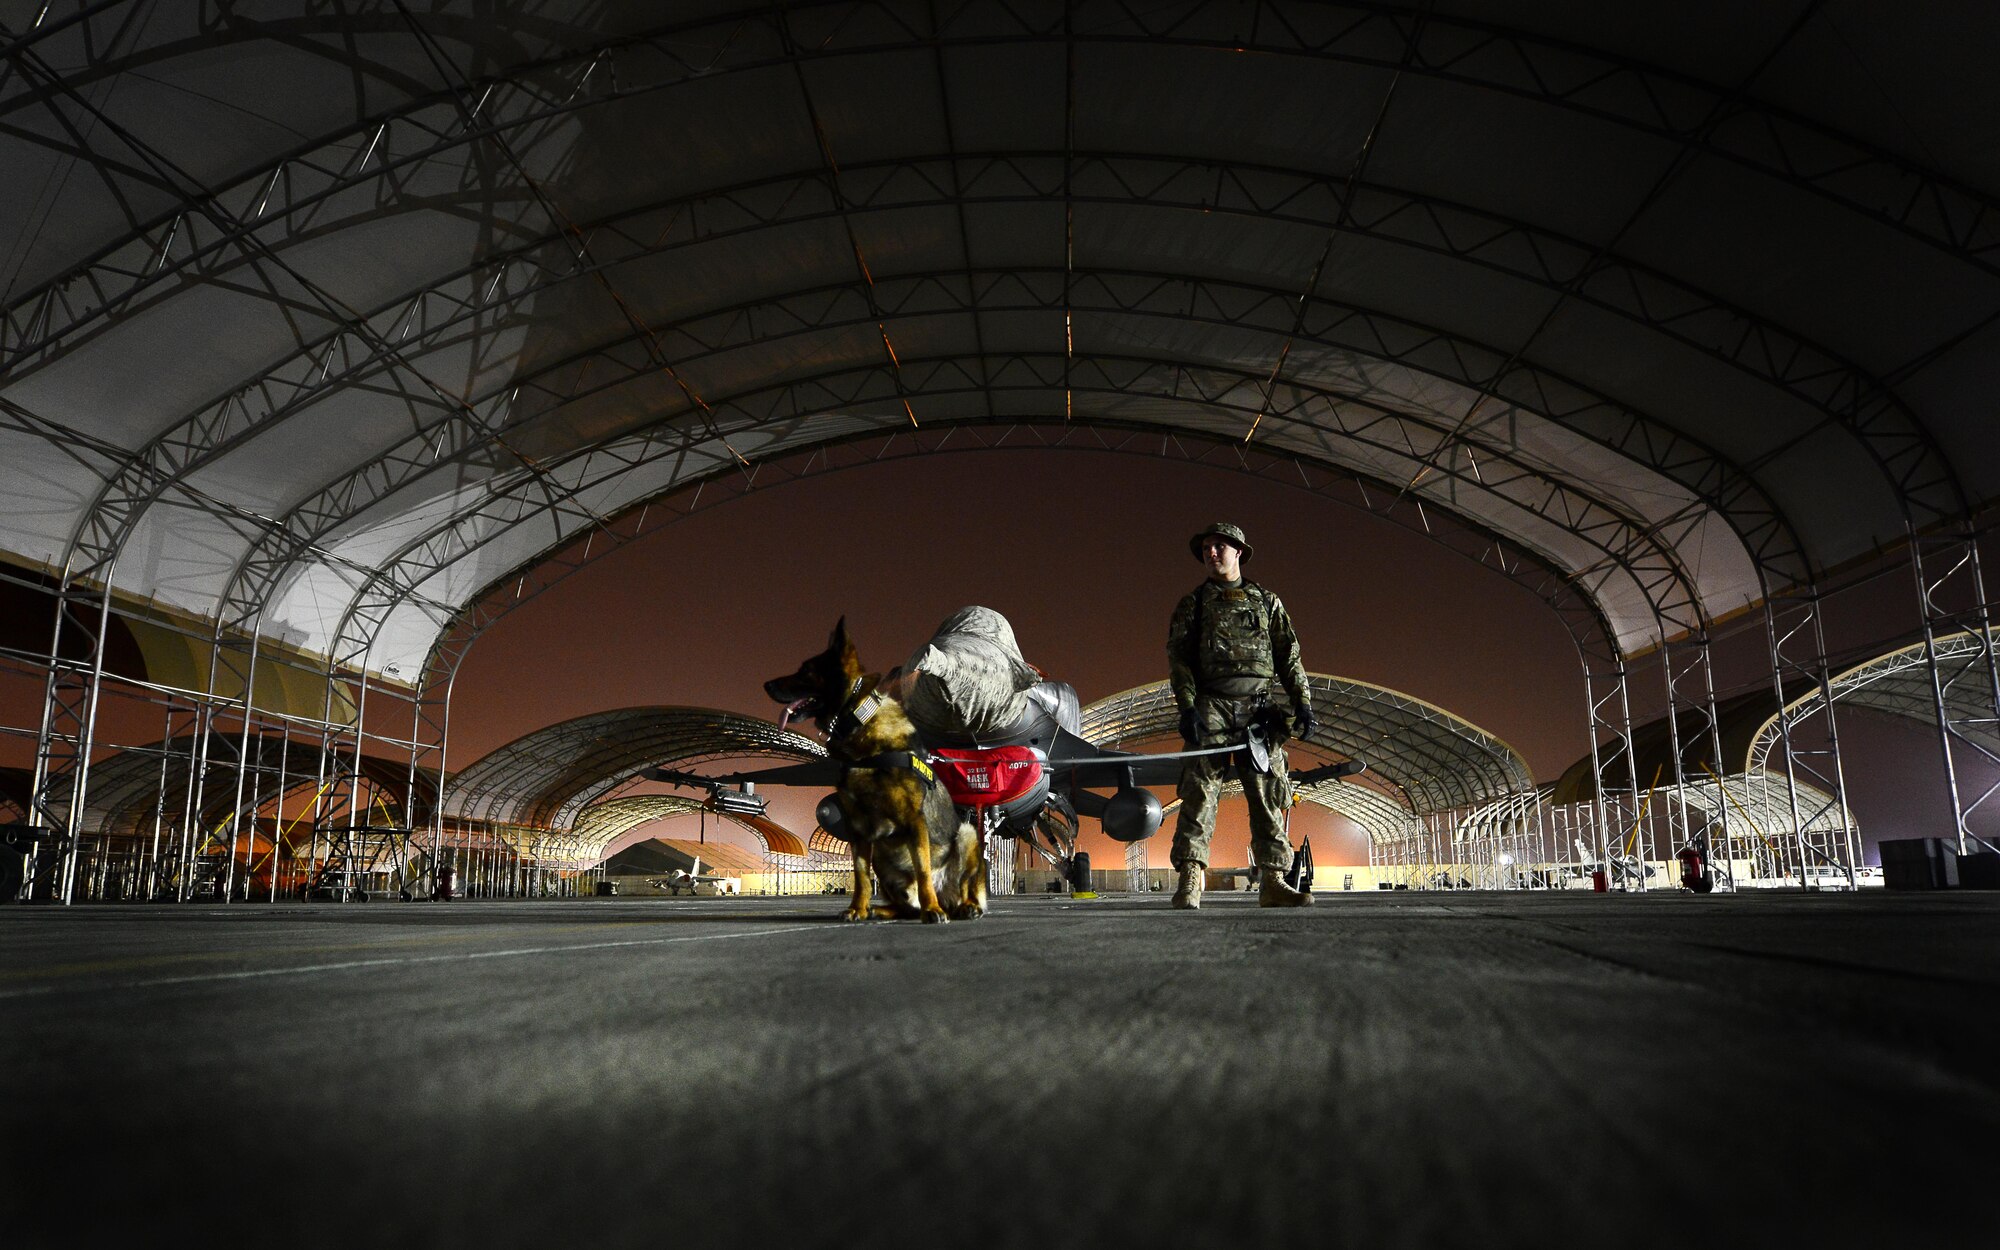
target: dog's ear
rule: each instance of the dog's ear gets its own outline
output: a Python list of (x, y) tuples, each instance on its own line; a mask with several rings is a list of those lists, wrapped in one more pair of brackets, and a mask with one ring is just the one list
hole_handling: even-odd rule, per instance
[(844, 677), (852, 677), (860, 672), (860, 663), (857, 650), (847, 632), (844, 615), (837, 624), (831, 640), (830, 651), (837, 659)]

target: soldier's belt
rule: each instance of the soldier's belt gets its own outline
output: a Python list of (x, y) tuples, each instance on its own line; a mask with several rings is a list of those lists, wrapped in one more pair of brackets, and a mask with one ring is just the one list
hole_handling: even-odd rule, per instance
[(1244, 676), (1214, 679), (1204, 682), (1199, 686), (1199, 694), (1215, 699), (1240, 700), (1268, 696), (1272, 677)]

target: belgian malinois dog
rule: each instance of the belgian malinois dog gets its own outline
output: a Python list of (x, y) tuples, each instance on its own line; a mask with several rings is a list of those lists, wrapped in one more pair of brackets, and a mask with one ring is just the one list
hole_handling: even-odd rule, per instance
[[(783, 721), (812, 718), (826, 738), (830, 754), (845, 767), (836, 797), (853, 857), (855, 885), (844, 920), (920, 917), (929, 924), (984, 915), (987, 904), (987, 874), (979, 838), (970, 821), (961, 821), (948, 793), (928, 768), (916, 730), (897, 701), (877, 690), (879, 676), (865, 673), (841, 618), (826, 650), (806, 660), (795, 673), (765, 682), (766, 694), (786, 708)], [(870, 870), (884, 895), (880, 903), (871, 902)]]

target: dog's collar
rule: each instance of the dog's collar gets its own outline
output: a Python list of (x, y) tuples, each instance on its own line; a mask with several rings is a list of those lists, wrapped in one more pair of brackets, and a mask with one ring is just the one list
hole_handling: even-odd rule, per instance
[(851, 685), (842, 706), (826, 723), (826, 736), (830, 745), (858, 731), (877, 715), (888, 702), (887, 698), (874, 692), (878, 681), (864, 676), (858, 676)]

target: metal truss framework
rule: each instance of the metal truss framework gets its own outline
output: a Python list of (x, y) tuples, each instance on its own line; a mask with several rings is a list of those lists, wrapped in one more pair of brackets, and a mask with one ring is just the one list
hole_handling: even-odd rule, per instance
[[(1398, 805), (1417, 816), (1468, 808), (1503, 795), (1534, 787), (1524, 760), (1500, 739), (1422, 700), (1368, 683), (1321, 674), (1307, 674), (1318, 727), (1305, 746), (1325, 750), (1343, 759), (1364, 759), (1373, 777), (1391, 790)], [(1175, 734), (1179, 715), (1166, 682), (1138, 687), (1095, 702), (1083, 709), (1082, 737), (1106, 746), (1157, 740)]]
[(1371, 867), (1411, 888), (1545, 889), (1577, 888), (1594, 872), (1605, 872), (1608, 887), (1636, 893), (1660, 886), (1662, 870), (1678, 885), (1672, 854), (1698, 837), (1707, 847), (1707, 864), (1716, 889), (1766, 888), (1857, 889), (1857, 830), (1832, 795), (1759, 768), (1720, 777), (1706, 769), (1698, 779), (1649, 787), (1628, 824), (1621, 805), (1611, 818), (1596, 801), (1561, 805), (1552, 802), (1553, 783), (1483, 805), (1455, 820), (1422, 819), (1371, 847)]
[[(240, 757), (269, 726), (215, 688), (233, 676), (252, 689), (262, 618), (283, 578), (303, 561), (337, 562), (325, 543), (370, 504), (490, 441), (517, 410), (519, 387), (466, 401), (429, 382), (416, 360), (555, 281), (601, 271), (639, 254), (618, 221), (587, 227), (591, 246), (562, 253), (546, 220), (524, 245), (434, 287), (365, 312), (334, 302), (282, 258), (290, 241), (401, 210), (401, 190), (488, 141), (528, 154), (573, 111), (723, 73), (851, 55), (905, 42), (937, 48), (998, 42), (1224, 46), (1399, 69), (1584, 113), (1745, 165), (1991, 272), (1996, 268), (1990, 200), (1841, 135), (1695, 80), (1513, 31), (1374, 8), (1257, 3), (1250, 43), (1195, 12), (1143, 16), (1107, 7), (1082, 27), (1034, 18), (1007, 4), (965, 4), (944, 17), (882, 3), (816, 5), (623, 37), (493, 78), (426, 95), (224, 189), (203, 188), (123, 132), (73, 149), (107, 177), (175, 195), (178, 206), (0, 312), (0, 375), (23, 377), (88, 341), (96, 329), (189, 285), (243, 279), (303, 314), (297, 356), (183, 421), (115, 466), (66, 563), (51, 658), (84, 651), (90, 662), (50, 659), (34, 801), (76, 833), (83, 805), (62, 809), (59, 794), (85, 794), (109, 609), (110, 570), (144, 510), (171, 493), (238, 525), (253, 541), (222, 600), (190, 802), (203, 808), (210, 742), (230, 734)], [(1990, 724), (2000, 697), (1983, 583), (1956, 479), (1889, 388), (1820, 347), (1610, 252), (1443, 200), (1288, 170), (1070, 151), (938, 158), (814, 170), (646, 209), (688, 223), (677, 244), (792, 220), (928, 204), (1047, 200), (1143, 204), (1325, 224), (1481, 265), (1614, 312), (1744, 371), (1822, 412), (1866, 446), (1904, 507), (1939, 729), (1959, 822), (1989, 796), (1961, 803), (1953, 754), (1972, 742), (1947, 709), (1976, 689)], [(1446, 508), (1454, 491), (1490, 491), (1597, 543), (1606, 559), (1577, 582), (1620, 569), (1644, 586), (1660, 625), (1669, 707), (1714, 715), (1703, 610), (1673, 551), (1674, 520), (1635, 516), (1541, 466), (1510, 457), (1506, 412), (1459, 430), (1291, 378), (1283, 386), (1219, 366), (1180, 368), (1169, 390), (1150, 384), (1169, 361), (1077, 353), (914, 362), (791, 383), (701, 415), (720, 421), (767, 406), (740, 428), (923, 394), (1049, 392), (1184, 398), (1206, 411), (1275, 412), (1276, 446), (1306, 461), (1365, 446), (1431, 468)], [(820, 301), (818, 327), (1033, 306), (1133, 315), (1176, 300), (1277, 333), (1295, 332), (1421, 368), (1454, 358), (1462, 381), (1488, 374), (1499, 353), (1365, 310), (1286, 302), (1295, 294), (1170, 275), (1064, 272), (923, 274), (720, 309), (670, 331), (666, 350), (644, 333), (588, 353), (631, 372), (741, 346), (743, 328)], [(1567, 422), (1695, 491), (1684, 525), (1714, 508), (1745, 539), (1763, 587), (1774, 674), (1829, 685), (1809, 561), (1748, 473), (1525, 362), (1500, 359), (1489, 385), (1529, 412)], [(387, 568), (362, 570), (331, 661), (334, 674), (363, 673), (382, 622), (396, 605), (422, 601), (426, 577), (475, 545), (470, 527), (552, 518), (563, 540), (609, 529), (579, 498), (590, 487), (668, 455), (710, 478), (724, 459), (683, 427), (667, 438), (582, 449), (555, 472), (525, 463), (474, 510), (410, 544)], [(410, 408), (425, 433), (272, 519), (230, 510), (192, 486), (194, 471), (337, 384), (367, 386)], [(115, 49), (121, 14), (113, 4), (41, 19), (0, 61), (0, 115), (32, 104), (96, 117), (80, 87), (124, 64), (114, 51), (78, 75), (54, 75), (38, 49), (65, 33)], [(1593, 750), (1631, 753), (1626, 656), (1615, 644), (1584, 655)], [(1779, 723), (1786, 764), (1844, 804), (1830, 696)], [(423, 752), (448, 736), (449, 681), (412, 700), (411, 749), (410, 795), (424, 786)], [(579, 390), (552, 377), (550, 402), (573, 402)], [(1982, 644), (1967, 652), (1939, 648), (1954, 631)], [(1805, 741), (1810, 714), (1823, 717), (1823, 748)], [(428, 604), (440, 624), (460, 618), (455, 602)], [(1440, 468), (1445, 451), (1463, 448), (1468, 467)], [(349, 775), (370, 732), (353, 730)]]
[[(1365, 785), (1347, 781), (1331, 781), (1298, 788), (1295, 792), (1296, 801), (1311, 803), (1341, 816), (1359, 827), (1369, 839), (1371, 847), (1396, 843), (1421, 825), (1418, 819), (1398, 800)], [(1224, 798), (1242, 793), (1241, 784), (1233, 779), (1224, 782), (1220, 792)], [(1169, 815), (1178, 808), (1180, 801), (1176, 799), (1164, 806)], [(1143, 844), (1130, 844), (1141, 847), (1140, 860), (1144, 859)]]
[[(1989, 783), (1974, 794), (1961, 777), (1968, 764), (1988, 773), (2000, 766), (2000, 724), (1992, 715), (1993, 697), (1988, 683), (1989, 663), (1995, 645), (1991, 629), (1983, 633), (1963, 632), (1943, 635), (1883, 654), (1838, 672), (1788, 705), (1781, 716), (1794, 720), (1824, 715), (1831, 704), (1861, 707), (1932, 726), (1940, 737), (1950, 778), (1956, 833), (1961, 853), (1982, 845), (1995, 850), (1992, 833), (1982, 836), (1969, 829), (1969, 819), (1985, 810), (2000, 788), (2000, 783)], [(1750, 749), (1750, 767), (1761, 772), (1779, 746), (1780, 717), (1762, 725)]]
[(748, 831), (757, 840), (767, 864), (775, 871), (804, 868), (806, 856), (789, 853), (773, 845), (758, 822), (738, 819), (727, 812), (715, 812), (702, 800), (676, 795), (626, 795), (583, 809), (571, 831), (580, 844), (586, 847), (584, 858), (592, 865), (603, 859), (605, 848), (629, 831), (654, 821), (684, 815), (715, 816)]
[[(932, 7), (873, 0), (782, 9), (682, 23), (575, 47), (564, 54), (479, 79), (478, 108), (468, 120), (461, 80), (360, 120), (350, 132), (290, 153), (278, 164), (206, 197), (187, 197), (94, 259), (92, 280), (52, 281), (10, 310), (0, 334), (0, 361), (47, 335), (46, 326), (82, 302), (87, 313), (127, 306), (132, 279), (210, 247), (236, 245), (192, 237), (197, 222), (283, 220), (295, 232), (308, 223), (312, 204), (363, 170), (412, 180), (412, 169), (502, 134), (516, 150), (529, 150), (569, 112), (729, 73), (859, 55), (905, 44), (936, 49), (997, 43), (1184, 46), (1336, 61), (1429, 76), (1577, 112), (1753, 168), (1763, 177), (1819, 195), (1868, 220), (1886, 224), (1967, 263), (1999, 271), (2000, 215), (1992, 198), (1852, 138), (1699, 80), (1564, 42), (1480, 23), (1372, 6), (1304, 6), (1279, 0), (1252, 0), (1253, 13), (1204, 14), (1199, 7), (1142, 14), (1125, 6), (1093, 6), (1089, 21), (1077, 23), (1000, 1), (956, 5), (942, 16)], [(0, 76), (0, 117), (122, 71), (115, 30), (98, 31), (101, 14), (86, 12), (18, 35)], [(100, 42), (105, 50), (79, 73), (52, 82), (38, 46), (79, 30), (86, 44)], [(170, 178), (127, 161), (107, 162), (109, 173), (155, 190), (182, 191)], [(189, 44), (226, 42), (227, 28), (216, 24)], [(102, 160), (78, 138), (70, 154)], [(316, 28), (318, 18), (300, 18), (301, 34)], [(365, 1), (348, 9), (388, 11)], [(815, 37), (797, 36), (801, 17)], [(357, 56), (356, 73), (374, 68)]]
[[(323, 779), (350, 781), (311, 736), (288, 735), (282, 726), (260, 723), (250, 737), (250, 754), (242, 760), (202, 755), (201, 712), (193, 698), (166, 696), (154, 700), (163, 718), (163, 734), (155, 743), (125, 747), (96, 763), (89, 799), (77, 807), (79, 827), (74, 889), (82, 899), (219, 900), (290, 897), (314, 884), (332, 865), (355, 858), (365, 843), (368, 869), (395, 872), (401, 883), (430, 871), (425, 851), (410, 841), (410, 827), (431, 821), (431, 812), (410, 812), (402, 762), (365, 757), (359, 774), (338, 794)], [(193, 769), (203, 759), (205, 773)]]
[(444, 813), (458, 820), (555, 830), (573, 830), (581, 813), (650, 767), (689, 765), (711, 760), (759, 757), (798, 760), (824, 758), (825, 750), (808, 738), (765, 721), (712, 709), (677, 707), (641, 707), (589, 715), (540, 730), (500, 748), (458, 772), (445, 787)]

